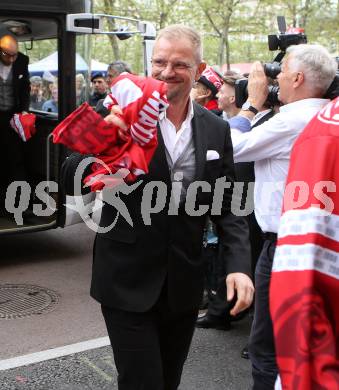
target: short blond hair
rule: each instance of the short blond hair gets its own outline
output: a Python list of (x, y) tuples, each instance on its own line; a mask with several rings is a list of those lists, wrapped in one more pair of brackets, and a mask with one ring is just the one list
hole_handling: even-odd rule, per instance
[(156, 44), (161, 38), (165, 38), (170, 40), (173, 39), (179, 40), (183, 38), (187, 38), (191, 42), (194, 49), (196, 53), (196, 59), (197, 63), (201, 63), (203, 55), (201, 38), (199, 33), (194, 29), (188, 26), (180, 24), (174, 24), (164, 28), (160, 30), (155, 41)]

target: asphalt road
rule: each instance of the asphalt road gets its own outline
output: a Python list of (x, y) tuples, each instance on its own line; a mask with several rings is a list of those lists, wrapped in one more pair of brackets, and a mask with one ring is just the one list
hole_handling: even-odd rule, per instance
[[(1, 238), (0, 243), (1, 260), (0, 265), (0, 285), (13, 283), (43, 286), (56, 292), (59, 297), (58, 303), (53, 311), (44, 314), (8, 320), (0, 318), (0, 390), (84, 390), (91, 389), (96, 390), (117, 389), (117, 375), (110, 347), (106, 346), (77, 353), (69, 353), (64, 356), (10, 369), (1, 369), (2, 362), (22, 356), (66, 346), (107, 336), (104, 324), (100, 314), (99, 305), (89, 297), (89, 290), (93, 233), (83, 225), (76, 225), (67, 229)], [(249, 362), (240, 357), (240, 351), (246, 342), (249, 329), (248, 318), (236, 323), (231, 331), (203, 330), (196, 330), (189, 356), (185, 366), (180, 390), (246, 390), (250, 388), (251, 379)]]

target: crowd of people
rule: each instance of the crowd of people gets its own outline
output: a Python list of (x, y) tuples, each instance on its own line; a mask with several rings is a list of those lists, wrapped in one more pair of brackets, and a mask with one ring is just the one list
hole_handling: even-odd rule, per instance
[[(90, 86), (89, 91), (86, 91), (86, 79), (83, 73), (76, 74), (75, 86), (76, 94), (76, 105), (77, 107), (86, 101), (93, 107), (97, 106), (98, 102), (102, 101), (107, 95), (109, 91), (109, 87), (113, 79), (123, 72), (133, 73), (132, 72), (130, 67), (125, 61), (117, 60), (109, 64), (106, 72), (97, 71), (92, 73), (90, 80), (91, 85)], [(57, 76), (55, 76), (48, 71), (45, 71), (41, 76), (35, 75), (30, 77), (30, 101), (29, 108), (32, 110), (39, 110), (47, 112), (58, 113), (58, 81)]]
[[(158, 145), (142, 184), (122, 198), (133, 220), (133, 227), (121, 217), (110, 231), (96, 236), (91, 289), (91, 294), (101, 305), (117, 368), (119, 390), (177, 390), (195, 327), (229, 330), (243, 312), (250, 311), (253, 320), (248, 345), (243, 347), (242, 356), (251, 359), (254, 390), (272, 390), (279, 387), (290, 390), (332, 389), (334, 382), (339, 388), (339, 325), (325, 296), (310, 303), (318, 306), (332, 335), (332, 345), (326, 347), (327, 364), (317, 364), (317, 347), (322, 336), (311, 310), (303, 320), (308, 321), (302, 360), (309, 362), (306, 369), (294, 370), (283, 356), (296, 356), (297, 343), (279, 339), (280, 325), (273, 319), (284, 316), (277, 309), (285, 306), (273, 295), (272, 318), (270, 310), (270, 289), (278, 277), (271, 279), (272, 267), (278, 273), (284, 257), (284, 239), (290, 238), (292, 246), (301, 243), (292, 235), (301, 235), (300, 230), (285, 233), (280, 225), (282, 210), (289, 211), (283, 201), (287, 175), (298, 181), (298, 157), (294, 157), (293, 170), (288, 174), (292, 149), (297, 140), (299, 157), (303, 152), (298, 141), (308, 124), (320, 111), (334, 129), (323, 135), (322, 141), (331, 135), (331, 143), (325, 147), (337, 148), (338, 118), (338, 100), (328, 107), (330, 100), (323, 97), (336, 75), (337, 63), (321, 45), (302, 44), (289, 47), (282, 61), (281, 71), (277, 76), (279, 107), (268, 100), (268, 79), (261, 63), (255, 61), (248, 76), (248, 96), (241, 108), (236, 106), (235, 84), (245, 76), (230, 70), (223, 74), (203, 61), (201, 37), (193, 28), (174, 24), (160, 31), (155, 42), (152, 58), (152, 77), (166, 83), (169, 106), (159, 117), (157, 131)], [(209, 205), (208, 214), (190, 215), (180, 196), (177, 215), (170, 212), (170, 202), (165, 202), (162, 210), (152, 216), (150, 225), (145, 226), (142, 216), (142, 192), (149, 182), (177, 183), (180, 175), (184, 193), (194, 181), (205, 182), (212, 188), (223, 178), (232, 185), (224, 189), (221, 211), (217, 215), (212, 213), (213, 193), (198, 191), (195, 207)], [(120, 110), (116, 105), (110, 112), (103, 104), (110, 84), (119, 73), (132, 71), (121, 60), (109, 65), (106, 78), (100, 71), (91, 76), (92, 92), (88, 102), (109, 122), (128, 132)], [(31, 105), (53, 112), (57, 99), (57, 88), (54, 82), (45, 94), (42, 80), (35, 76), (31, 79)], [(75, 152), (64, 162), (61, 174), (66, 193), (73, 194), (75, 172), (80, 162), (88, 157)], [(329, 261), (339, 267), (338, 240), (335, 232), (330, 237), (331, 257), (322, 254), (321, 262)], [(14, 103), (6, 83), (3, 66), (0, 66), (0, 85), (7, 94), (7, 100), (0, 97), (0, 110), (8, 109), (6, 102)], [(326, 235), (326, 222), (337, 228), (336, 221), (324, 220), (325, 227), (308, 233), (322, 236), (315, 242), (319, 255)], [(107, 224), (117, 218), (117, 210), (109, 203), (102, 210), (102, 221)], [(1, 59), (4, 64), (19, 54), (12, 45), (5, 51), (1, 41)], [(83, 75), (77, 75), (77, 105), (85, 100)], [(304, 252), (299, 251), (290, 259), (298, 270), (303, 270)], [(248, 208), (248, 200), (252, 198), (253, 204), (246, 216), (234, 211), (234, 200), (238, 196), (239, 210)], [(331, 279), (332, 295), (339, 292), (338, 276)], [(329, 180), (325, 166), (316, 176), (318, 180)], [(337, 149), (331, 150), (331, 164), (334, 171)], [(314, 273), (307, 287), (311, 291), (317, 290), (313, 284)], [(274, 267), (276, 248), (279, 248), (279, 261)], [(303, 147), (308, 148), (309, 133), (303, 140)], [(317, 142), (312, 142), (312, 152), (317, 154)], [(279, 284), (280, 289), (291, 289), (290, 285)], [(207, 309), (203, 315), (197, 316), (201, 308)], [(9, 126), (2, 115), (2, 126)], [(237, 182), (243, 183), (238, 194)], [(27, 103), (19, 109), (28, 110)], [(315, 230), (319, 219), (314, 218)], [(313, 258), (315, 265), (320, 255)]]

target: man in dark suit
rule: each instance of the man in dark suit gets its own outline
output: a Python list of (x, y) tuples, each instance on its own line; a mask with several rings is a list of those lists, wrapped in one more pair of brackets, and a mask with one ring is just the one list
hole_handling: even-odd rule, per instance
[(10, 35), (6, 35), (0, 38), (0, 143), (1, 147), (0, 162), (1, 169), (0, 172), (0, 209), (4, 211), (6, 191), (9, 184), (14, 181), (26, 180), (27, 177), (24, 163), (23, 150), (23, 142), (11, 127), (9, 122), (14, 113), (22, 113), (28, 111), (30, 99), (30, 85), (28, 69), (29, 58), (18, 51), (18, 44), (16, 39)]
[[(183, 366), (187, 356), (203, 291), (203, 266), (201, 255), (203, 232), (208, 212), (200, 211), (204, 207), (210, 209), (213, 199), (213, 191), (217, 179), (234, 182), (233, 152), (228, 125), (221, 119), (191, 101), (189, 95), (194, 82), (198, 80), (205, 66), (201, 59), (201, 37), (192, 29), (178, 24), (166, 28), (160, 32), (155, 43), (152, 61), (152, 76), (167, 83), (168, 89), (167, 96), (170, 104), (165, 114), (160, 117), (158, 128), (158, 146), (149, 167), (149, 173), (141, 177), (139, 186), (128, 195), (120, 194), (120, 200), (126, 205), (133, 222), (133, 228), (120, 215), (110, 232), (97, 234), (95, 242), (91, 294), (101, 304), (113, 350), (118, 376), (119, 390), (176, 390), (179, 386)], [(231, 213), (231, 191), (227, 188), (222, 195), (222, 210), (211, 217), (218, 228), (228, 275), (226, 281), (229, 301), (237, 295), (237, 301), (231, 314), (236, 314), (250, 305), (253, 295), (253, 287), (250, 277), (250, 258), (247, 227), (245, 221)], [(62, 175), (66, 192), (73, 193), (74, 171), (84, 156), (74, 154), (64, 163)], [(118, 213), (110, 204), (105, 204), (102, 211), (101, 226), (107, 226), (113, 222)], [(172, 184), (182, 182), (182, 195), (171, 199)], [(158, 210), (145, 219), (145, 198), (151, 199), (150, 205)], [(106, 117), (124, 130), (125, 125), (117, 115)], [(205, 192), (198, 186), (202, 181), (212, 190)], [(163, 202), (164, 207), (155, 207), (159, 200)], [(149, 192), (156, 186), (160, 186), (158, 191)], [(197, 184), (197, 195), (192, 187)]]

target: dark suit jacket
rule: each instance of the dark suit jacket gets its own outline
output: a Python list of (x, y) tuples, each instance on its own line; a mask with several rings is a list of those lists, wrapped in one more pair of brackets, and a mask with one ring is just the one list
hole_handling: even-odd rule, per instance
[[(142, 184), (129, 195), (119, 195), (128, 209), (133, 221), (133, 228), (120, 216), (114, 228), (107, 233), (97, 235), (95, 239), (91, 295), (104, 305), (129, 311), (142, 312), (151, 308), (156, 302), (165, 283), (167, 283), (168, 300), (172, 309), (179, 312), (198, 308), (203, 290), (203, 265), (201, 255), (204, 228), (207, 215), (199, 216), (189, 216), (185, 211), (184, 207), (180, 207), (178, 215), (168, 215), (168, 204), (171, 185), (169, 169), (165, 155), (165, 148), (160, 130), (158, 130), (158, 147), (149, 166), (149, 174), (140, 177)], [(213, 186), (217, 178), (226, 177), (229, 182), (234, 180), (233, 152), (228, 124), (220, 118), (195, 104), (194, 109), (194, 117), (192, 123), (196, 157), (196, 171), (195, 180), (204, 180)], [(227, 272), (243, 272), (250, 275), (250, 256), (246, 221), (233, 215), (230, 211), (231, 193), (228, 189), (225, 193), (222, 212), (220, 216), (211, 217), (217, 228), (224, 251)], [(151, 226), (145, 225), (142, 219), (141, 208), (143, 189), (151, 181), (160, 181), (166, 184), (168, 189), (166, 204), (163, 210), (151, 215)], [(73, 193), (72, 182), (75, 169), (82, 156), (74, 156), (65, 161), (62, 173), (66, 193)], [(116, 215), (116, 210), (110, 205), (106, 203), (103, 208), (101, 222), (102, 227), (112, 223)], [(199, 191), (197, 197), (197, 205), (212, 205), (213, 193)], [(212, 161), (206, 161), (206, 154), (209, 149), (219, 152), (220, 158)]]
[(29, 107), (30, 99), (30, 85), (28, 69), (29, 57), (19, 52), (16, 60), (13, 64), (13, 85), (15, 101), (15, 105), (14, 109), (16, 113), (17, 112), (28, 111)]

